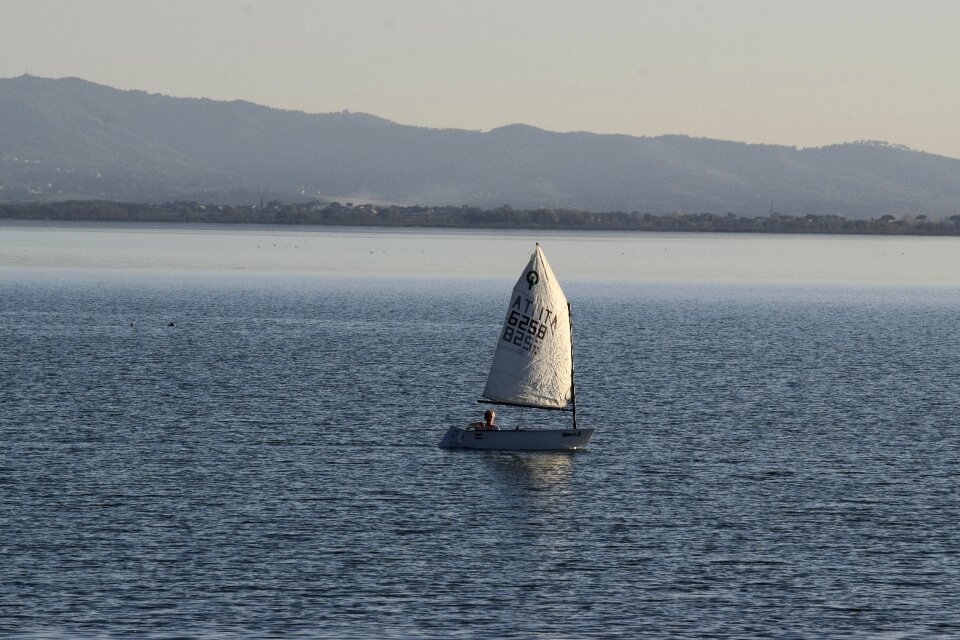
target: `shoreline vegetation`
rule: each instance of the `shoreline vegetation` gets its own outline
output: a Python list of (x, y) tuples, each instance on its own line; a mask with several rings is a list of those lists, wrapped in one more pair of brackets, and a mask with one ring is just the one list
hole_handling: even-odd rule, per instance
[(313, 202), (301, 204), (284, 204), (276, 201), (263, 205), (231, 206), (182, 201), (154, 204), (90, 200), (72, 200), (57, 202), (0, 204), (0, 219), (28, 221), (68, 221), (186, 223), (455, 228), (470, 229), (536, 229), (603, 231), (846, 234), (960, 236), (960, 214), (943, 219), (931, 219), (924, 215), (884, 216), (868, 219), (850, 219), (835, 215), (793, 215), (774, 213), (765, 216), (751, 217), (728, 213), (723, 214), (674, 212), (665, 214), (610, 212), (600, 213), (571, 209), (514, 209), (508, 206), (485, 208), (466, 206), (411, 206)]

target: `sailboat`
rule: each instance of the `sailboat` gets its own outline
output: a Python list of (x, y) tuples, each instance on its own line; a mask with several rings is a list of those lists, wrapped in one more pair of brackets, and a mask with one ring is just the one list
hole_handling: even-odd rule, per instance
[(445, 448), (463, 448), (501, 450), (573, 450), (585, 447), (593, 435), (594, 428), (578, 427), (576, 419), (576, 401), (574, 381), (571, 308), (541, 248), (539, 243), (513, 289), (485, 387), (480, 402), (485, 403), (549, 410), (570, 411), (572, 418), (572, 427), (556, 429), (527, 429), (521, 428), (490, 430), (471, 425), (466, 427), (450, 427), (438, 446)]

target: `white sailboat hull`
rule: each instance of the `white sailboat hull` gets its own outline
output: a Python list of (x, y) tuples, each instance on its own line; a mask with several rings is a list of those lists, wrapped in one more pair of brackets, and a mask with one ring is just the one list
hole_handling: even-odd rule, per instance
[(543, 451), (574, 450), (584, 448), (590, 440), (594, 432), (594, 428), (559, 429), (504, 430), (498, 431), (469, 429), (451, 426), (439, 444), (440, 448), (462, 448), (492, 450), (524, 450)]

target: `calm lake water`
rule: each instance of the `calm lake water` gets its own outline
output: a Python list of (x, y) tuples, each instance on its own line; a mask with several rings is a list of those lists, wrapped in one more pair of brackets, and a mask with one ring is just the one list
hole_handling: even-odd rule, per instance
[[(405, 231), (40, 226), (0, 225), (0, 636), (57, 637), (618, 637), (956, 637), (960, 633), (960, 239), (779, 236), (554, 234)], [(570, 454), (445, 451), (435, 446), (448, 426), (479, 418), (478, 403), (511, 286), (539, 239), (574, 307), (579, 422), (598, 427), (588, 451)], [(563, 419), (502, 408), (497, 418), (507, 426)]]

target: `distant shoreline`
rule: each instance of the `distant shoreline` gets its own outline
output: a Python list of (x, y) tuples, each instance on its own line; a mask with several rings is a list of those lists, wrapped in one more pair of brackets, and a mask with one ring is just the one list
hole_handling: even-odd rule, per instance
[(567, 209), (515, 209), (506, 206), (493, 209), (462, 206), (443, 206), (439, 207), (327, 203), (284, 204), (272, 202), (264, 206), (236, 206), (181, 202), (154, 204), (88, 200), (74, 200), (61, 202), (0, 204), (0, 220), (31, 222), (170, 223), (216, 225), (324, 226), (333, 227), (470, 229), (489, 230), (741, 233), (879, 235), (960, 236), (960, 215), (934, 221), (924, 216), (883, 216), (867, 220), (848, 219), (835, 215), (814, 215), (796, 216), (774, 213), (768, 216), (747, 217), (734, 214), (680, 213), (663, 214), (611, 212), (600, 213)]

